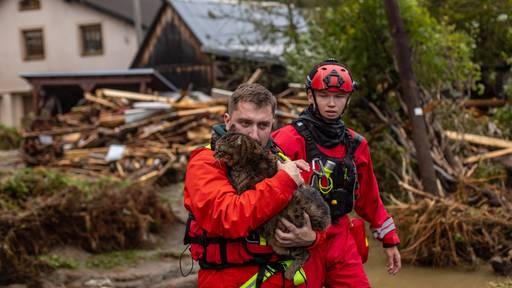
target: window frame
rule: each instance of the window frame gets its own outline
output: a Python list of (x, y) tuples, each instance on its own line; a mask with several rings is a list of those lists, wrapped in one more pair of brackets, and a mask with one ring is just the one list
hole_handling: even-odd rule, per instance
[[(23, 51), (23, 60), (25, 61), (44, 60), (46, 56), (45, 40), (43, 27), (34, 27), (32, 28), (27, 28), (21, 29), (21, 39)], [(27, 39), (26, 35), (31, 32), (34, 32), (37, 31), (41, 33), (41, 48), (42, 54), (34, 55), (29, 55), (29, 52)]]
[[(104, 41), (102, 25), (101, 23), (89, 23), (85, 24), (79, 24), (78, 27), (79, 32), (80, 52), (81, 56), (94, 56), (103, 55), (104, 53)], [(90, 51), (86, 51), (86, 30), (92, 27), (98, 27), (100, 38), (100, 42), (101, 46), (99, 50), (97, 51), (92, 52)]]
[(24, 0), (19, 0), (18, 3), (18, 7), (19, 11), (23, 11), (40, 10), (41, 8), (41, 1), (39, 0), (32, 0), (29, 2), (33, 5), (23, 5)]

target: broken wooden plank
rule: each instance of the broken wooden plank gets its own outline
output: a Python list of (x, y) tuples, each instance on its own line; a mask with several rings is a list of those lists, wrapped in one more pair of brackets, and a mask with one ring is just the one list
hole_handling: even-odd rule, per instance
[(111, 108), (115, 110), (119, 109), (121, 107), (119, 107), (113, 103), (105, 99), (104, 99), (94, 96), (89, 92), (84, 92), (84, 98), (89, 101), (105, 106)]
[(253, 74), (251, 76), (246, 83), (248, 84), (252, 84), (257, 82), (261, 77), (263, 74), (263, 69), (259, 68), (257, 68)]
[(512, 154), (512, 147), (504, 149), (502, 149), (486, 153), (479, 155), (472, 156), (465, 159), (462, 161), (466, 164), (477, 162), (483, 160), (495, 158), (505, 156), (505, 155)]
[(508, 148), (512, 147), (512, 141), (496, 138), (471, 134), (461, 133), (453, 131), (444, 131), (444, 134), (450, 139), (455, 140), (466, 141), (471, 143), (489, 146), (503, 148)]
[(469, 99), (463, 102), (465, 107), (498, 107), (503, 106), (507, 104), (507, 100), (503, 99), (491, 98), (493, 99)]
[(70, 127), (56, 128), (51, 130), (37, 131), (22, 131), (22, 137), (33, 137), (41, 135), (55, 135), (68, 134), (78, 132), (83, 132), (95, 129), (97, 127), (93, 125), (82, 125), (84, 126), (76, 127)]
[(286, 112), (279, 110), (276, 111), (276, 116), (286, 118), (292, 119), (296, 119), (300, 116), (298, 115), (299, 114)]
[(106, 89), (99, 89), (99, 93), (101, 93), (100, 95), (107, 97), (120, 98), (132, 100), (143, 101), (152, 101), (163, 102), (171, 104), (175, 103), (174, 102), (174, 100), (168, 97), (154, 95), (125, 91), (112, 89), (108, 89), (104, 88)]
[(231, 96), (233, 92), (233, 91), (226, 90), (218, 88), (212, 88), (211, 90), (211, 94), (212, 98), (227, 98)]
[(110, 89), (99, 89), (102, 96), (109, 97), (120, 98), (139, 101), (151, 101), (162, 102), (170, 104), (173, 108), (190, 109), (195, 109), (199, 108), (208, 107), (210, 104), (198, 102), (200, 103), (182, 103), (184, 102), (176, 103), (172, 98), (161, 96), (132, 92)]
[(301, 99), (287, 98), (285, 99), (278, 99), (278, 103), (287, 103), (295, 105), (304, 106), (309, 106), (309, 104), (308, 100)]

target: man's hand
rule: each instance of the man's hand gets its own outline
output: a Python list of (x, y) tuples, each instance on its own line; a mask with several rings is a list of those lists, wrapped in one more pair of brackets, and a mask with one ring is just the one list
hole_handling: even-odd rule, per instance
[(316, 239), (316, 232), (312, 229), (310, 219), (308, 214), (304, 212), (305, 226), (298, 228), (294, 224), (283, 218), (282, 217), (281, 222), (289, 232), (284, 232), (278, 228), (275, 231), (275, 237), (281, 247), (299, 247), (308, 246), (312, 244)]
[(309, 165), (303, 160), (298, 160), (296, 161), (287, 161), (283, 163), (282, 164), (279, 160), (278, 163), (278, 170), (283, 170), (294, 180), (298, 187), (304, 184), (304, 181), (301, 175), (300, 176), (301, 171), (309, 171)]
[(387, 256), (387, 269), (388, 273), (392, 275), (396, 275), (399, 271), (401, 267), (401, 259), (399, 251), (397, 247), (395, 246), (396, 247), (384, 248), (384, 249)]

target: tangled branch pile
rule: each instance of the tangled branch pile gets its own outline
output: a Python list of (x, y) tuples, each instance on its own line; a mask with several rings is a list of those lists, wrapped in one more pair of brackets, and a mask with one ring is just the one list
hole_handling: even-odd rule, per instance
[[(410, 136), (410, 128), (395, 110), (385, 106), (380, 108), (370, 102), (369, 105), (376, 115), (391, 133), (383, 133), (382, 142), (377, 144), (377, 166), (381, 164), (382, 148), (392, 147), (399, 152), (393, 153), (384, 150), (388, 165), (384, 170), (389, 179), (394, 179), (401, 193), (385, 194), (388, 201), (396, 205), (389, 208), (397, 221), (402, 242), (402, 255), (405, 262), (438, 266), (475, 266), (479, 259), (490, 262), (497, 273), (507, 275), (512, 275), (512, 198), (510, 194), (510, 174), (512, 163), (507, 162), (512, 151), (512, 141), (495, 137), (502, 135), (500, 127), (495, 125), (488, 116), (475, 117), (465, 106), (464, 102), (448, 100), (437, 100), (424, 107), (427, 123), (427, 127), (432, 147), (432, 155), (440, 192), (438, 197), (423, 191), (422, 184), (417, 170), (416, 155)], [(484, 137), (480, 135), (489, 135), (494, 137)]]
[[(413, 204), (392, 206), (391, 208), (400, 226), (403, 248), (401, 252), (404, 261), (415, 264), (442, 266), (467, 266), (476, 267), (479, 259), (490, 261), (497, 272), (501, 274), (509, 274), (512, 246), (512, 207), (496, 207), (487, 199), (477, 196), (481, 204), (473, 206), (469, 205), (470, 200), (467, 186), (462, 186), (457, 193), (459, 197), (454, 196), (447, 199), (435, 197), (426, 198)], [(474, 191), (478, 194), (482, 191)], [(504, 260), (509, 262), (503, 264)]]
[(33, 257), (46, 252), (52, 247), (62, 244), (72, 244), (91, 252), (99, 252), (138, 247), (148, 239), (148, 233), (158, 231), (162, 224), (173, 221), (173, 216), (168, 206), (164, 205), (154, 191), (124, 185), (114, 182), (74, 182), (58, 174), (46, 171), (38, 171), (23, 170), (16, 175), (0, 184), (0, 236), (0, 284), (33, 279), (42, 271), (49, 269), (47, 265)]

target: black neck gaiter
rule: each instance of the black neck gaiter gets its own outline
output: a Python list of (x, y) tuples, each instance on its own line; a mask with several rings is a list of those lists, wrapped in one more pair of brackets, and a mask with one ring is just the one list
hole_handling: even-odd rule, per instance
[(298, 120), (301, 120), (306, 126), (311, 133), (314, 141), (319, 145), (326, 148), (333, 148), (342, 143), (345, 131), (345, 126), (341, 118), (334, 120), (327, 120), (322, 117), (318, 115), (320, 113), (315, 112), (313, 107), (310, 104), (300, 115)]

